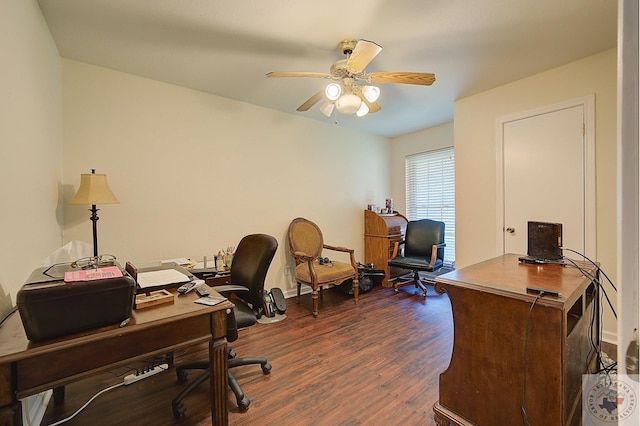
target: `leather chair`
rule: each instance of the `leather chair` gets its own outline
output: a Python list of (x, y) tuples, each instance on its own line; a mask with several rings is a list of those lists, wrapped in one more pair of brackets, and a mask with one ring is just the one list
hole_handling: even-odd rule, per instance
[[(338, 285), (349, 279), (353, 279), (354, 301), (358, 302), (358, 269), (353, 250), (348, 248), (324, 244), (322, 233), (320, 229), (315, 223), (303, 218), (296, 218), (290, 223), (288, 234), (290, 252), (295, 261), (296, 266), (294, 275), (297, 283), (297, 291), (298, 303), (300, 298), (301, 284), (309, 285), (312, 289), (313, 313), (315, 318), (318, 314), (318, 302), (319, 290), (328, 285)], [(350, 254), (350, 263), (343, 262), (321, 257), (323, 249)]]
[[(427, 290), (427, 284), (433, 283), (420, 277), (420, 272), (432, 273), (443, 267), (444, 247), (445, 223), (428, 219), (408, 221), (404, 240), (395, 243), (392, 256), (388, 262), (389, 266), (412, 271), (411, 274), (399, 277), (393, 285), (396, 294), (399, 287), (412, 284), (422, 290), (422, 296), (426, 298)], [(404, 245), (404, 250), (400, 250), (400, 245)]]
[[(235, 304), (235, 308), (227, 315), (227, 342), (234, 342), (238, 337), (237, 330), (254, 325), (263, 312), (264, 292), (264, 281), (269, 267), (277, 249), (278, 244), (274, 237), (263, 234), (246, 235), (238, 245), (231, 265), (229, 285), (218, 286), (212, 287), (217, 291), (227, 297)], [(247, 411), (251, 401), (245, 395), (232, 372), (231, 368), (243, 365), (260, 365), (264, 374), (269, 374), (272, 366), (263, 357), (236, 358), (233, 350), (229, 347), (228, 369), (228, 383), (235, 396), (240, 411)], [(188, 369), (204, 369), (205, 371), (185, 388), (172, 402), (173, 416), (178, 419), (184, 416), (186, 409), (182, 401), (187, 394), (209, 378), (210, 371), (208, 361), (198, 361), (176, 366), (176, 374), (179, 382), (186, 382)]]

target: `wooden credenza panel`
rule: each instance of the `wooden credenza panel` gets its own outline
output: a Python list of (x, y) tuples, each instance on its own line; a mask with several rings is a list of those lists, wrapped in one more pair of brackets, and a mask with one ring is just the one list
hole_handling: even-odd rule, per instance
[(394, 215), (380, 215), (372, 211), (365, 210), (364, 215), (365, 263), (373, 263), (376, 269), (384, 270), (385, 274), (382, 284), (385, 287), (390, 286), (389, 279), (397, 276), (406, 271), (395, 268), (390, 269), (388, 265), (388, 261), (392, 252), (395, 242), (403, 239), (406, 231), (407, 221), (406, 217), (396, 212)]
[[(450, 366), (440, 375), (439, 400), (434, 407), (436, 421), (440, 424), (478, 425), (521, 424), (524, 387), (526, 379), (526, 412), (531, 425), (579, 425), (581, 420), (581, 375), (594, 370), (597, 355), (591, 350), (591, 342), (599, 346), (599, 318), (597, 287), (575, 267), (556, 265), (527, 265), (519, 263), (517, 255), (505, 255), (436, 277), (436, 291), (447, 294), (451, 302), (454, 328), (454, 340)], [(542, 296), (531, 310), (535, 296), (527, 293), (527, 287), (540, 288), (559, 292), (559, 297)], [(597, 276), (596, 267), (582, 263), (590, 275)], [(527, 327), (528, 333), (525, 373), (524, 356)], [(594, 313), (594, 327), (589, 325)]]

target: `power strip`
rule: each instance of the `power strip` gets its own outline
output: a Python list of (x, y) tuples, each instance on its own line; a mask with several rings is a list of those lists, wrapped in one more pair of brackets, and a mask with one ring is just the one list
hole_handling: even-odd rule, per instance
[(124, 379), (124, 385), (129, 385), (136, 382), (154, 375), (164, 371), (168, 370), (168, 364), (164, 363), (156, 366), (149, 370), (141, 373), (131, 374), (127, 375)]

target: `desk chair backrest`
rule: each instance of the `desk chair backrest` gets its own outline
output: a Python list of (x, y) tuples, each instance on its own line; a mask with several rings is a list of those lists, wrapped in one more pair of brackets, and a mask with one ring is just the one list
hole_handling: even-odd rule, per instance
[[(408, 222), (405, 237), (404, 257), (414, 257), (431, 258), (432, 245), (444, 243), (445, 223), (428, 219), (422, 219)], [(437, 248), (437, 259), (444, 259), (444, 248)]]
[(230, 284), (239, 285), (244, 286), (250, 290), (246, 293), (242, 293), (242, 298), (254, 306), (261, 307), (263, 304), (264, 281), (268, 270), (278, 246), (277, 240), (272, 236), (264, 234), (252, 234), (242, 238), (237, 247), (233, 260), (230, 273)]

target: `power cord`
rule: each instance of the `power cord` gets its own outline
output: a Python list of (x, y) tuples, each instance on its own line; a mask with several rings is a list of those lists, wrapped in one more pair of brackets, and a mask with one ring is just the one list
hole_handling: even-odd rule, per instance
[[(565, 256), (562, 257), (569, 262), (581, 272), (586, 277), (596, 284), (600, 290), (601, 296), (605, 298), (615, 318), (617, 319), (617, 314), (607, 293), (600, 279), (600, 275), (604, 276), (616, 293), (617, 288), (602, 268), (589, 258), (583, 254), (570, 248), (564, 247), (560, 249), (569, 251), (578, 255), (597, 268), (598, 274), (593, 275), (580, 266), (576, 261)], [(597, 373), (604, 373), (608, 376), (612, 372), (617, 371), (617, 363), (605, 364), (603, 360), (601, 349), (597, 343), (593, 341), (593, 329), (596, 317), (595, 305), (591, 312), (589, 330), (591, 347), (598, 355), (598, 360), (599, 364)], [(603, 321), (599, 322), (600, 329), (598, 331), (600, 337), (603, 331)], [(600, 310), (600, 317), (602, 317), (603, 309), (603, 304), (599, 302)], [(590, 352), (587, 357), (588, 360), (592, 352)]]
[[(131, 377), (128, 376), (121, 382), (101, 390), (92, 397), (74, 413), (68, 417), (51, 424), (48, 426), (55, 426), (67, 422), (75, 417), (100, 395), (124, 385), (128, 385), (137, 381), (135, 377), (139, 377), (157, 369), (164, 371), (168, 370), (168, 365), (166, 364), (157, 365), (156, 363), (157, 359), (148, 363), (151, 365), (145, 368), (144, 366), (140, 369), (136, 367), (128, 367), (126, 371), (135, 371), (135, 374), (130, 374)], [(163, 356), (159, 360), (164, 360), (167, 358)], [(117, 377), (121, 377), (121, 375), (114, 375)]]
[[(615, 318), (617, 319), (617, 315), (615, 310), (607, 293), (599, 279), (598, 279), (583, 268), (578, 265), (574, 260), (564, 256), (563, 258), (568, 261), (582, 273), (586, 277), (597, 283), (607, 301), (610, 308)], [(617, 289), (602, 269), (598, 265), (587, 259), (597, 268), (599, 272), (603, 274), (614, 290), (617, 292)]]
[(104, 389), (100, 391), (91, 398), (82, 406), (75, 412), (70, 416), (64, 419), (58, 421), (49, 425), (50, 426), (55, 426), (66, 422), (72, 419), (83, 410), (94, 400), (99, 396), (106, 392), (114, 389), (124, 385), (124, 382), (122, 382)]
[[(604, 271), (593, 261), (583, 254), (577, 251), (570, 248), (564, 247), (560, 247), (560, 249), (565, 250), (567, 250), (573, 253), (577, 254), (589, 262), (598, 269), (598, 271), (602, 273), (615, 291), (617, 292), (617, 288), (616, 287)], [(571, 259), (564, 257), (568, 260), (570, 260)]]

